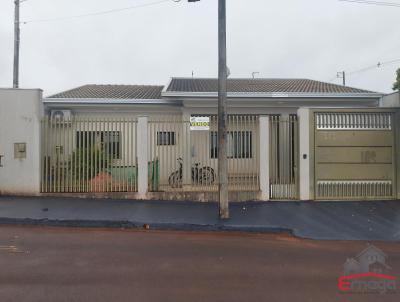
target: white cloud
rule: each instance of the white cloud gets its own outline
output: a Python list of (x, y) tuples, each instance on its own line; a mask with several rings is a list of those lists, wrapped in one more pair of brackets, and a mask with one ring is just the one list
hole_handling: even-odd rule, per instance
[[(22, 26), (21, 59), (21, 87), (41, 87), (48, 94), (88, 83), (98, 83), (165, 84), (170, 76), (189, 76), (193, 69), (196, 76), (217, 76), (217, 0), (202, 0), (194, 4), (183, 1), (177, 4), (172, 2), (130, 11), (100, 16), (55, 22), (26, 24)], [(333, 78), (338, 70), (352, 71), (382, 61), (399, 58), (400, 40), (397, 33), (399, 8), (369, 6), (345, 3), (334, 0), (228, 0), (228, 61), (233, 77), (250, 77), (252, 71), (259, 71), (261, 77), (304, 77), (327, 81)], [(154, 0), (118, 0), (114, 1), (98, 0), (72, 1), (62, 0), (31, 0), (22, 4), (21, 13), (22, 19), (27, 20), (75, 15), (152, 2)], [(12, 83), (13, 19), (13, 1), (0, 0), (0, 86), (8, 86)], [(348, 78), (348, 85), (389, 93), (399, 63), (355, 75)]]

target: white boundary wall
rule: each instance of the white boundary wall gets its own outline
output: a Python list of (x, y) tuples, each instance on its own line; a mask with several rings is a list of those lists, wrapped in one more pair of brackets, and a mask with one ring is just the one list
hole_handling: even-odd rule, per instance
[[(40, 120), (43, 115), (42, 98), (42, 91), (39, 89), (0, 89), (0, 154), (2, 158), (0, 170), (0, 194), (4, 195), (8, 194), (13, 195), (36, 195), (40, 193)], [(14, 159), (14, 143), (26, 143), (26, 159)]]

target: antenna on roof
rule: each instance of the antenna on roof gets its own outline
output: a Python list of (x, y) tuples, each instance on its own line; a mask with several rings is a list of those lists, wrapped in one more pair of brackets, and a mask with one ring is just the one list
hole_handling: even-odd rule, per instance
[(252, 78), (255, 79), (255, 75), (260, 74), (260, 72), (252, 72)]
[(194, 76), (194, 71), (192, 69), (192, 79)]
[(346, 86), (346, 72), (344, 71), (340, 72), (337, 72), (337, 78), (342, 78), (343, 82), (343, 86)]

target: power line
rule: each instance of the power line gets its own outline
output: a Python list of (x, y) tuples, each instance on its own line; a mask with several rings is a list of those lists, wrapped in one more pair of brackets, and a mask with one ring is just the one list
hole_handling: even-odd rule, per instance
[(162, 0), (160, 1), (159, 1), (137, 5), (127, 7), (108, 10), (89, 13), (78, 15), (63, 17), (41, 19), (22, 21), (21, 23), (25, 24), (32, 23), (53, 22), (81, 18), (96, 16), (109, 14), (121, 12), (123, 11), (136, 9), (141, 8), (158, 5), (166, 2), (170, 2), (170, 0)]
[[(400, 57), (399, 59), (395, 59), (387, 61), (382, 62), (378, 62), (377, 64), (372, 65), (359, 69), (348, 72), (344, 72), (346, 76), (350, 76), (356, 74), (365, 72), (376, 68), (380, 68), (385, 65), (389, 65), (395, 63), (400, 62)], [(330, 80), (330, 82), (331, 82), (339, 77), (336, 75), (335, 77)]]
[(351, 75), (364, 72), (369, 70), (382, 67), (383, 65), (387, 65), (392, 64), (398, 62), (400, 62), (400, 59), (396, 59), (392, 60), (383, 62), (378, 62), (377, 64), (373, 65), (360, 69), (352, 71), (347, 73), (347, 75)]
[(359, 0), (339, 0), (337, 1), (343, 2), (347, 2), (354, 3), (371, 5), (382, 6), (396, 7), (400, 7), (400, 3), (391, 2), (379, 1), (360, 0)]

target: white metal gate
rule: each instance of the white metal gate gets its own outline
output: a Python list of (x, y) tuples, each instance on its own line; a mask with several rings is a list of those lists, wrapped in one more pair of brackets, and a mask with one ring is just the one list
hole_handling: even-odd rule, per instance
[(291, 115), (286, 118), (279, 116), (270, 116), (270, 199), (296, 199), (299, 197), (298, 166), (299, 147), (298, 128), (298, 121), (296, 115)]
[[(209, 116), (210, 122), (210, 129), (205, 131), (190, 131), (190, 122), (178, 116), (174, 118), (152, 118), (149, 122), (149, 146), (150, 174), (149, 191), (181, 191), (218, 192), (218, 149), (217, 116)], [(227, 135), (228, 155), (228, 173), (229, 191), (236, 192), (259, 191), (259, 159), (258, 116), (233, 115), (228, 117), (227, 123), (228, 131)]]

